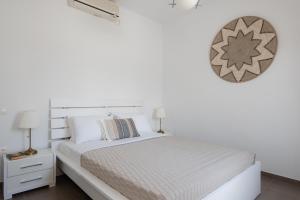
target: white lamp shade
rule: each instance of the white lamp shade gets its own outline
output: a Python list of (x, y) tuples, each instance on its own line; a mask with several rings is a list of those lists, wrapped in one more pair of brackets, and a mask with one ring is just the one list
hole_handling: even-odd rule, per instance
[(196, 4), (197, 4), (198, 0), (179, 0), (177, 4), (182, 8), (187, 10), (190, 9), (195, 8)]
[(166, 118), (166, 114), (165, 109), (161, 107), (162, 108), (159, 108), (155, 109), (155, 113), (154, 114), (155, 118), (161, 119)]
[(30, 110), (28, 111), (23, 111), (25, 112), (21, 113), (20, 120), (18, 126), (18, 127), (22, 129), (37, 128), (39, 125), (39, 120), (38, 113), (34, 110)]

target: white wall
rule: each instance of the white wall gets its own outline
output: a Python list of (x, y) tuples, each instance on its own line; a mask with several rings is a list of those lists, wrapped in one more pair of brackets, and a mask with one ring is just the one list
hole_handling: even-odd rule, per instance
[[(168, 114), (167, 126), (177, 134), (182, 134), (211, 142), (234, 146), (256, 152), (266, 171), (300, 180), (300, 102), (300, 82), (298, 76), (300, 69), (297, 58), (300, 42), (299, 1), (295, 0), (278, 1), (264, 0), (226, 0), (207, 0), (201, 8), (180, 19), (164, 26), (164, 59), (165, 63), (164, 76), (164, 101)], [(15, 117), (19, 111), (35, 107), (41, 114), (41, 125), (34, 133), (33, 141), (34, 147), (41, 148), (48, 146), (48, 102), (50, 97), (74, 98), (83, 97), (108, 98), (112, 99), (129, 98), (144, 99), (149, 113), (153, 107), (161, 104), (162, 94), (162, 42), (161, 25), (125, 9), (121, 9), (121, 24), (117, 25), (68, 7), (65, 0), (2, 0), (0, 6), (0, 108), (8, 108), (8, 115), (0, 115), (0, 147), (6, 146), (9, 152), (23, 150), (26, 142), (22, 132), (14, 128)], [(209, 47), (215, 35), (228, 21), (243, 15), (254, 15), (261, 16), (269, 20), (278, 32), (279, 44), (278, 53), (273, 64), (264, 75), (254, 80), (243, 84), (227, 83), (216, 76), (209, 65)]]
[(34, 108), (40, 112), (41, 118), (41, 126), (33, 132), (33, 145), (37, 148), (48, 147), (48, 109), (50, 97), (66, 98), (79, 97), (114, 99), (143, 99), (150, 113), (152, 108), (162, 104), (162, 28), (159, 24), (125, 9), (121, 9), (121, 24), (117, 25), (105, 20), (87, 14), (67, 6), (67, 0), (28, 0), (24, 1), (12, 0), (2, 0), (0, 6), (0, 108), (7, 108), (7, 115), (0, 115), (0, 147), (6, 146), (9, 152), (23, 150), (27, 140), (19, 130), (13, 126), (18, 111)]
[[(257, 159), (263, 162), (263, 170), (280, 175), (300, 180), (300, 80), (299, 76), (300, 70), (299, 58), (300, 34), (300, 1), (296, 0), (275, 1), (271, 0), (208, 0), (203, 2), (204, 6), (175, 22), (171, 22), (164, 27), (164, 48), (165, 56), (164, 89), (165, 93), (164, 102), (167, 108), (168, 117), (167, 126), (177, 134), (192, 137), (196, 137), (206, 141), (227, 145), (249, 150), (257, 153)], [(232, 19), (248, 15), (254, 15), (263, 17), (270, 21), (277, 31), (279, 42), (278, 53), (273, 64), (263, 75), (252, 81), (241, 84), (233, 84), (222, 80), (212, 71), (209, 60), (209, 53), (211, 42), (219, 30)]]

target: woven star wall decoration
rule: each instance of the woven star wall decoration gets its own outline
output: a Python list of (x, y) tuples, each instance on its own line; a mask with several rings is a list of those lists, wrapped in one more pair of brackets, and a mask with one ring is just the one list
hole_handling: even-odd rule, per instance
[(210, 53), (210, 59), (213, 70), (219, 77), (227, 81), (237, 83), (249, 81), (257, 77), (267, 70), (267, 69), (271, 64), (276, 54), (278, 41), (276, 33), (272, 25), (267, 21), (261, 18), (252, 16), (246, 16), (234, 20), (222, 28), (215, 38), (212, 45)]

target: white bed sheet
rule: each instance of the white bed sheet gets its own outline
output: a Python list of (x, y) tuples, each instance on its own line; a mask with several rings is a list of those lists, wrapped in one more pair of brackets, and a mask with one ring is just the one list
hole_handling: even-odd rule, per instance
[(57, 150), (61, 153), (69, 158), (74, 162), (79, 165), (80, 165), (81, 155), (86, 152), (97, 149), (113, 146), (136, 142), (140, 141), (157, 137), (162, 137), (162, 135), (157, 133), (153, 133), (152, 136), (143, 136), (132, 138), (128, 138), (120, 140), (111, 141), (105, 140), (101, 140), (91, 141), (79, 144), (76, 144), (70, 140), (60, 143)]

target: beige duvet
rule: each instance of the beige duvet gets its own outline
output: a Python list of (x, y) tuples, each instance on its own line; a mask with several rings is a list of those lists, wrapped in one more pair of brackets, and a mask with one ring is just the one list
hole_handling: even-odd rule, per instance
[(81, 157), (81, 166), (86, 169), (126, 197), (131, 200), (198, 200), (203, 198), (240, 173), (254, 163), (255, 155), (251, 153), (209, 144), (202, 143), (196, 140), (192, 140), (175, 137), (159, 137), (132, 143), (98, 149), (84, 153)]

